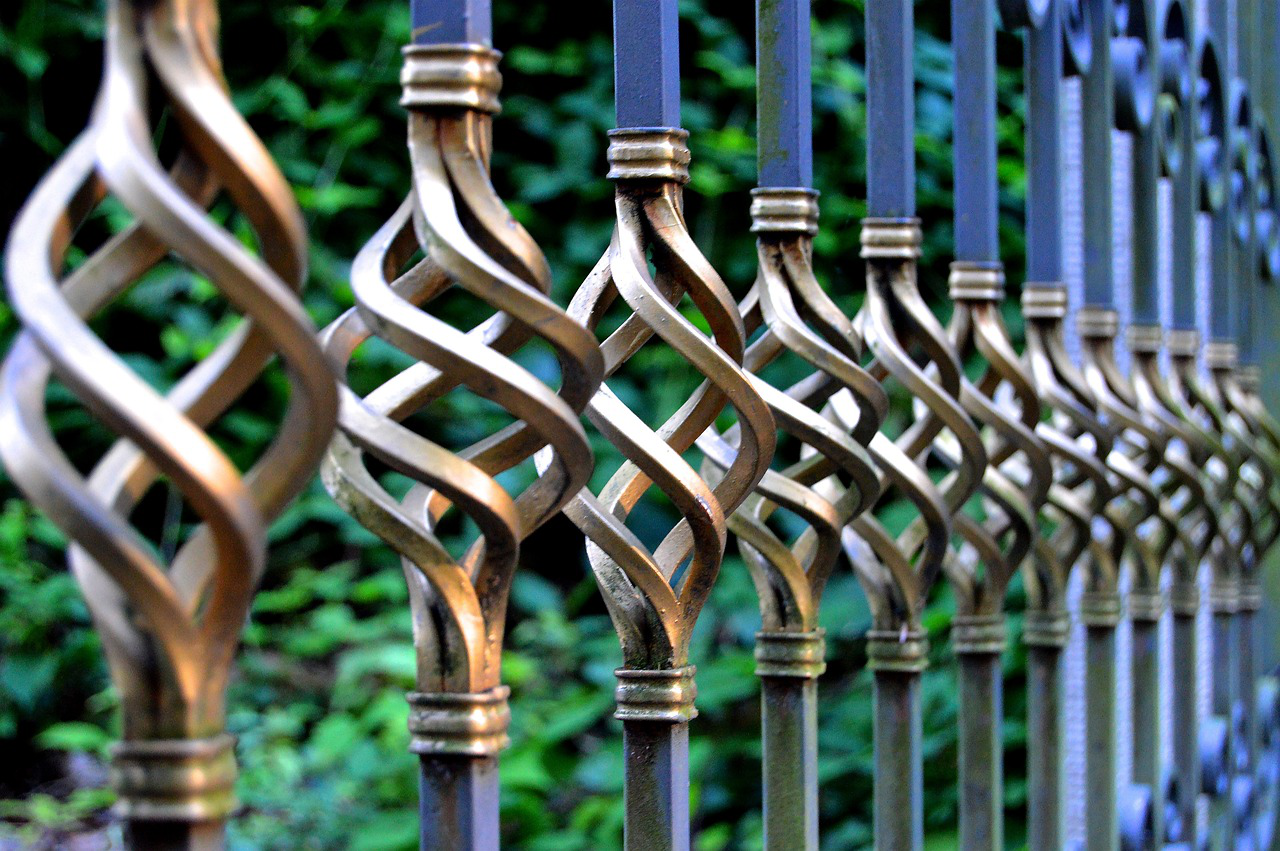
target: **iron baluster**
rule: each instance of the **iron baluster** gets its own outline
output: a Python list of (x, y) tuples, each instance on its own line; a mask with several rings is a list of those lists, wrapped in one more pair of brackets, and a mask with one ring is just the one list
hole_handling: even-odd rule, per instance
[(1162, 586), (1163, 571), (1172, 571), (1174, 584), (1194, 585), (1198, 565), (1206, 554), (1216, 530), (1200, 472), (1187, 449), (1197, 438), (1178, 416), (1164, 380), (1158, 357), (1162, 341), (1156, 285), (1158, 259), (1157, 188), (1162, 171), (1173, 177), (1182, 162), (1172, 137), (1162, 150), (1161, 128), (1177, 133), (1180, 104), (1190, 95), (1187, 23), (1180, 3), (1166, 4), (1158, 21), (1148, 17), (1154, 10), (1145, 4), (1129, 6), (1129, 32), (1143, 42), (1155, 77), (1152, 119), (1129, 127), (1133, 141), (1133, 179), (1130, 187), (1132, 218), (1132, 322), (1128, 335), (1133, 364), (1125, 386), (1119, 388), (1146, 424), (1145, 437), (1154, 451), (1146, 456), (1146, 471), (1158, 480), (1161, 511), (1166, 520), (1161, 537), (1151, 542), (1153, 562), (1134, 574), (1128, 601), (1132, 632), (1132, 704), (1130, 716), (1134, 746), (1134, 799), (1149, 801), (1149, 817), (1136, 819), (1139, 809), (1131, 806), (1121, 830), (1129, 847), (1147, 847), (1177, 840), (1182, 825), (1174, 802), (1174, 819), (1165, 825), (1166, 782), (1161, 751), (1159, 701), (1161, 674), (1158, 629), (1166, 604)]
[[(943, 564), (958, 601), (951, 634), (960, 669), (959, 714), (960, 844), (966, 849), (1003, 848), (1002, 651), (1005, 645), (1003, 603), (1007, 584), (1025, 560), (1039, 531), (1036, 514), (1045, 501), (1052, 476), (1048, 451), (1034, 432), (1041, 406), (1030, 377), (1013, 350), (999, 310), (1005, 285), (998, 243), (996, 151), (995, 6), (957, 1), (952, 3), (952, 42), (956, 68), (954, 153), (956, 260), (951, 266), (950, 291), (955, 307), (948, 333), (961, 358), (977, 352), (988, 366), (976, 383), (963, 382), (959, 401), (984, 432), (989, 464), (983, 474), (981, 493), (986, 521), (980, 523), (964, 512), (953, 515), (952, 522), (966, 546)], [(1029, 24), (1040, 25), (1047, 10), (1039, 3), (1018, 6)], [(957, 464), (952, 440), (938, 444), (942, 455)], [(1005, 406), (995, 400), (1002, 386), (1015, 400)]]
[[(685, 849), (689, 848), (688, 722), (695, 716), (694, 669), (687, 656), (690, 634), (720, 566), (726, 542), (726, 518), (746, 500), (768, 469), (776, 441), (774, 420), (751, 378), (741, 369), (746, 341), (742, 319), (725, 285), (692, 243), (683, 216), (681, 190), (688, 177), (689, 152), (679, 122), (677, 15), (675, 0), (614, 0), (615, 69), (618, 129), (610, 132), (610, 176), (616, 183), (616, 229), (609, 249), (572, 299), (568, 313), (592, 331), (619, 296), (632, 313), (602, 344), (607, 378), (651, 339), (670, 347), (707, 379), (683, 407), (654, 431), (604, 386), (586, 408), (590, 423), (628, 459), (596, 495), (583, 489), (564, 512), (586, 534), (589, 560), (620, 638), (625, 666), (618, 670), (617, 717), (623, 722), (625, 794), (624, 845), (629, 849)], [(737, 413), (736, 451), (714, 486), (701, 478), (682, 456), (727, 406)], [(625, 524), (630, 511), (652, 486), (659, 487), (683, 516), (652, 552)], [(711, 326), (711, 340), (675, 308), (686, 293)], [(651, 275), (646, 250), (657, 272)]]
[[(757, 5), (757, 83), (759, 187), (752, 192), (752, 230), (757, 234), (758, 276), (740, 307), (748, 337), (766, 329), (745, 352), (743, 363), (782, 431), (795, 437), (807, 450), (766, 473), (756, 491), (728, 519), (759, 595), (763, 624), (756, 641), (757, 674), (761, 681), (764, 841), (769, 849), (818, 848), (817, 680), (824, 668), (824, 633), (816, 621), (822, 592), (840, 554), (842, 528), (876, 501), (881, 485), (866, 448), (886, 414), (889, 399), (877, 381), (857, 364), (863, 346), (849, 320), (819, 286), (811, 267), (811, 239), (817, 229), (817, 193), (812, 189), (809, 12), (808, 0), (760, 0)], [(713, 482), (733, 461), (738, 428), (721, 436), (709, 431), (698, 444), (708, 454), (703, 473)], [(756, 376), (782, 356), (796, 357), (814, 371), (789, 388), (775, 388)], [(805, 522), (804, 531), (789, 546), (766, 523), (782, 507)], [(848, 433), (823, 412), (836, 392), (856, 408), (857, 426)]]
[[(135, 849), (223, 848), (225, 822), (235, 808), (234, 739), (225, 731), (225, 692), (240, 633), (265, 564), (267, 525), (307, 483), (332, 431), (337, 402), (334, 381), (297, 294), (305, 273), (306, 240), (301, 215), (281, 174), (229, 99), (216, 46), (217, 6), (212, 1), (136, 3), (114, 0), (108, 4), (105, 72), (91, 123), (39, 184), (13, 226), (6, 254), (8, 296), (23, 326), (4, 365), (0, 397), (0, 453), (16, 483), (73, 541), (68, 558), (102, 639), (111, 675), (120, 693), (123, 736), (113, 748), (111, 775), (128, 846)], [(206, 277), (245, 321), (163, 394), (154, 390), (95, 335), (87, 323), (170, 256)], [(271, 356), (278, 354), (289, 381), (289, 401), (276, 438), (242, 473), (206, 433), (259, 377)], [(58, 448), (45, 418), (45, 395), (54, 376), (119, 438), (86, 478)], [(201, 519), (165, 565), (130, 516), (153, 486), (171, 487)], [(109, 197), (126, 208), (134, 222), (74, 263), (75, 230)], [(251, 226), (263, 253), (256, 257), (205, 212), (223, 194)], [(154, 106), (164, 106), (173, 120), (177, 155), (166, 171), (152, 138)]]
[[(1085, 377), (1116, 443), (1107, 460), (1117, 484), (1116, 498), (1107, 509), (1123, 539), (1133, 579), (1145, 608), (1151, 610), (1149, 590), (1144, 600), (1141, 589), (1157, 588), (1163, 554), (1145, 531), (1148, 519), (1156, 518), (1170, 540), (1172, 522), (1162, 508), (1147, 468), (1158, 462), (1163, 446), (1160, 438), (1136, 412), (1132, 390), (1115, 362), (1115, 338), (1120, 328), (1114, 302), (1112, 188), (1112, 126), (1118, 120), (1126, 129), (1137, 129), (1149, 123), (1153, 106), (1144, 40), (1127, 34), (1120, 24), (1149, 26), (1150, 17), (1143, 5), (1116, 6), (1109, 0), (1091, 0), (1091, 64), (1082, 85), (1084, 186), (1083, 215), (1084, 245), (1084, 304), (1077, 314), (1076, 325), (1082, 341), (1082, 364)], [(1101, 577), (1106, 583), (1088, 582), (1080, 613), (1086, 627), (1087, 712), (1085, 761), (1087, 786), (1092, 790), (1105, 789), (1116, 782), (1115, 677), (1116, 626), (1119, 619), (1119, 600), (1113, 576)], [(1117, 848), (1121, 837), (1115, 796), (1095, 793), (1088, 796), (1087, 840), (1090, 848)], [(1129, 21), (1116, 18), (1123, 8)]]
[[(862, 223), (862, 256), (867, 262), (867, 300), (855, 321), (874, 359), (870, 372), (882, 381), (895, 380), (917, 399), (922, 415), (894, 440), (881, 432), (869, 445), (887, 490), (905, 497), (918, 511), (910, 526), (895, 539), (871, 514), (856, 518), (846, 532), (844, 545), (871, 605), (873, 622), (866, 649), (874, 678), (875, 792), (873, 829), (877, 848), (918, 849), (923, 845), (923, 808), (920, 700), (920, 673), (927, 663), (927, 637), (918, 620), (927, 594), (948, 555), (952, 516), (976, 493), (987, 460), (981, 437), (959, 404), (963, 378), (955, 349), (921, 297), (915, 277), (921, 235), (915, 213), (913, 57), (913, 16), (910, 0), (867, 4), (868, 218)], [(953, 469), (937, 485), (930, 480), (924, 464), (931, 444), (946, 431)], [(917, 347), (934, 369), (927, 372), (910, 353)]]
[(1068, 355), (1062, 335), (1068, 300), (1063, 280), (1060, 112), (1060, 80), (1063, 73), (1082, 74), (1090, 65), (1089, 5), (1071, 0), (1053, 3), (1042, 27), (1028, 30), (1026, 50), (1028, 197), (1027, 203), (1028, 279), (1024, 285), (1022, 305), (1027, 324), (1027, 363), (1048, 416), (1035, 429), (1051, 453), (1055, 475), (1044, 514), (1055, 527), (1051, 536), (1039, 536), (1026, 576), (1028, 600), (1023, 640), (1028, 646), (1029, 844), (1033, 847), (1061, 847), (1063, 840), (1063, 652), (1069, 631), (1065, 594), (1070, 570), (1087, 554), (1093, 573), (1115, 574), (1115, 536), (1109, 541), (1094, 538), (1092, 524), (1111, 497), (1112, 489), (1104, 463), (1112, 441), (1098, 419), (1090, 391)]
[[(507, 744), (508, 690), (500, 678), (500, 656), (508, 591), (523, 539), (552, 516), (585, 484), (593, 469), (590, 447), (578, 417), (602, 378), (602, 360), (595, 339), (549, 300), (550, 274), (541, 251), (509, 214), (488, 180), (492, 117), (499, 111), (499, 54), (491, 48), (487, 3), (423, 0), (412, 4), (415, 41), (404, 49), (401, 102), (407, 109), (412, 188), (398, 210), (361, 250), (351, 267), (355, 304), (321, 335), (330, 357), (345, 365), (363, 343), (376, 336), (418, 361), (362, 398), (344, 385), (338, 429), (322, 470), (324, 483), (339, 505), (400, 555), (410, 593), (417, 667), (416, 691), (408, 695), (411, 750), (418, 755), (422, 849), (495, 848), (499, 840), (498, 753)], [(422, 437), (403, 422), (459, 387), (490, 400), (516, 421), (472, 446), (451, 449)], [(431, 302), (452, 291), (468, 291), (494, 312), (466, 332), (427, 312)], [(550, 345), (560, 363), (561, 389), (556, 393), (509, 358), (535, 336)], [(434, 531), (454, 507), (474, 521), (480, 532), (461, 558), (452, 557)], [(524, 463), (545, 447), (538, 479), (513, 496), (493, 477)], [(394, 496), (373, 476), (368, 458), (406, 475), (415, 483), (401, 499)]]

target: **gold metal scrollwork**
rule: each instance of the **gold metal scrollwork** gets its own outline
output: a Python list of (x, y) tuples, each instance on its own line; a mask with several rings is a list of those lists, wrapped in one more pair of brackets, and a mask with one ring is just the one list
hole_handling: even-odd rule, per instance
[[(951, 341), (920, 296), (915, 275), (921, 234), (917, 220), (864, 219), (861, 252), (867, 262), (867, 299), (855, 322), (874, 358), (869, 370), (880, 382), (893, 378), (917, 399), (924, 413), (894, 441), (879, 432), (869, 445), (887, 493), (898, 493), (913, 504), (917, 515), (895, 538), (873, 514), (856, 517), (845, 536), (845, 548), (869, 599), (874, 619), (868, 649), (874, 668), (918, 670), (925, 664), (926, 641), (918, 620), (925, 597), (948, 557), (952, 518), (977, 490), (988, 459), (980, 435), (959, 403), (963, 378)], [(955, 442), (955, 467), (936, 485), (924, 465), (933, 442), (945, 429)], [(917, 363), (908, 347), (918, 347), (937, 372), (929, 373)]]
[[(998, 264), (953, 263), (950, 286), (955, 309), (948, 332), (961, 358), (976, 349), (988, 366), (975, 385), (965, 380), (960, 404), (985, 429), (989, 464), (983, 474), (981, 492), (987, 519), (983, 523), (962, 512), (953, 519), (969, 549), (948, 559), (948, 573), (957, 595), (957, 610), (952, 637), (958, 653), (972, 646), (996, 649), (1003, 646), (1003, 603), (1007, 584), (1024, 562), (1039, 535), (1037, 514), (1046, 499), (1053, 477), (1047, 448), (1034, 431), (1040, 418), (1040, 402), (1031, 377), (1013, 350), (998, 309), (1004, 293), (1004, 276)], [(1002, 385), (1010, 390), (1011, 403), (1006, 407), (996, 400)], [(984, 567), (981, 576), (976, 569), (978, 562)]]
[[(602, 343), (606, 377), (616, 374), (637, 351), (655, 338), (676, 352), (707, 380), (665, 423), (654, 430), (604, 385), (586, 408), (588, 421), (628, 459), (596, 495), (584, 489), (564, 512), (586, 534), (588, 555), (621, 641), (625, 667), (619, 670), (618, 717), (631, 720), (680, 721), (694, 717), (694, 691), (687, 650), (691, 631), (721, 565), (727, 537), (726, 517), (746, 500), (767, 471), (776, 442), (774, 421), (755, 384), (742, 369), (746, 338), (741, 316), (726, 286), (691, 241), (683, 217), (681, 190), (688, 177), (689, 154), (683, 130), (611, 130), (609, 154), (617, 220), (610, 248), (571, 300), (568, 314), (592, 330), (620, 297), (630, 313)], [(702, 478), (683, 457), (728, 405), (737, 415), (735, 451), (714, 486)], [(625, 524), (638, 501), (655, 485), (669, 498), (682, 517), (652, 552)], [(710, 326), (711, 340), (679, 312), (678, 304), (686, 294)]]
[[(137, 3), (113, 0), (108, 3), (105, 72), (90, 125), (40, 183), (14, 225), (7, 251), (8, 294), (23, 327), (4, 366), (0, 406), (0, 453), (18, 486), (73, 540), (69, 559), (100, 634), (122, 702), (123, 740), (114, 748), (113, 781), (133, 842), (220, 844), (220, 824), (234, 807), (232, 738), (224, 732), (225, 690), (239, 635), (264, 567), (267, 525), (309, 480), (332, 431), (337, 402), (334, 379), (297, 296), (305, 271), (306, 243), (302, 220), (286, 182), (229, 99), (216, 49), (217, 9), (212, 0)], [(92, 332), (87, 323), (169, 257), (205, 276), (245, 321), (164, 393), (153, 388)], [(277, 355), (289, 381), (289, 400), (275, 438), (243, 474), (206, 433), (239, 399)], [(46, 389), (54, 376), (119, 438), (87, 477), (80, 474), (57, 446), (45, 418)], [(130, 517), (152, 486), (168, 484), (201, 520), (166, 564)], [(108, 197), (125, 207), (134, 221), (80, 260), (73, 260), (77, 230)], [(261, 253), (257, 256), (205, 212), (222, 195), (250, 223)], [(172, 117), (178, 152), (167, 167), (157, 154), (152, 117), (159, 105)]]
[[(817, 228), (817, 192), (799, 189), (755, 189), (752, 202), (753, 231), (758, 234), (758, 277), (740, 306), (748, 337), (763, 326), (766, 330), (745, 350), (744, 365), (783, 431), (804, 445), (802, 456), (784, 469), (768, 471), (752, 496), (728, 519), (728, 527), (736, 536), (760, 597), (763, 625), (757, 650), (761, 672), (798, 666), (817, 674), (821, 663), (821, 640), (801, 640), (801, 634), (815, 634), (820, 595), (841, 551), (843, 527), (873, 504), (879, 495), (879, 479), (866, 449), (888, 410), (888, 398), (878, 382), (857, 363), (862, 345), (850, 321), (821, 288), (811, 266), (811, 239)], [(796, 356), (814, 371), (792, 386), (779, 390), (755, 376), (786, 353)], [(709, 479), (719, 475), (736, 454), (737, 428), (722, 437), (708, 433), (698, 443), (708, 454)], [(806, 529), (790, 547), (765, 524), (780, 506), (805, 521)], [(858, 414), (850, 431), (834, 422), (828, 404), (833, 394), (846, 392)]]
[[(590, 478), (593, 455), (578, 416), (602, 380), (602, 360), (593, 336), (549, 300), (550, 273), (540, 249), (510, 215), (490, 183), (491, 120), (498, 109), (498, 52), (480, 45), (415, 45), (405, 48), (402, 104), (409, 109), (408, 136), (414, 186), (403, 204), (360, 252), (351, 269), (355, 306), (326, 329), (322, 337), (330, 356), (344, 364), (367, 339), (377, 336), (418, 361), (362, 398), (343, 386), (338, 430), (322, 469), (325, 485), (342, 507), (402, 556), (413, 613), (419, 691), (410, 695), (412, 749), (419, 754), (495, 755), (506, 743), (507, 689), (500, 682), (500, 657), (508, 592), (522, 540), (563, 507)], [(403, 422), (460, 387), (501, 407), (515, 422), (470, 446), (453, 451), (415, 432)], [(464, 332), (430, 313), (427, 306), (453, 291), (466, 291), (494, 311), (485, 321)], [(550, 345), (560, 365), (561, 385), (558, 394), (510, 358), (535, 337)], [(473, 520), (480, 532), (461, 558), (454, 558), (435, 533), (451, 507)], [(514, 496), (494, 479), (545, 449), (538, 462), (541, 474)], [(369, 471), (369, 457), (410, 478), (414, 484), (400, 500), (391, 495)]]

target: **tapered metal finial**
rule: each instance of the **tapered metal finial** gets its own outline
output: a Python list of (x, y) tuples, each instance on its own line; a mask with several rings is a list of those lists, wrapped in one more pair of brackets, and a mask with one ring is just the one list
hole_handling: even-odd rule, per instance
[[(303, 224), (290, 190), (263, 147), (231, 104), (218, 61), (214, 2), (108, 3), (105, 73), (91, 124), (40, 183), (14, 224), (6, 254), (9, 299), (23, 326), (4, 365), (0, 397), (0, 453), (16, 483), (72, 539), (70, 562), (100, 633), (122, 707), (122, 740), (113, 747), (112, 781), (131, 848), (221, 848), (224, 821), (235, 809), (233, 740), (225, 731), (225, 691), (239, 635), (265, 563), (266, 527), (308, 481), (332, 431), (337, 401), (333, 377), (298, 299), (307, 254)], [(152, 270), (169, 262), (202, 274), (246, 321), (165, 393), (155, 390), (89, 329), (87, 323)], [(280, 357), (291, 393), (276, 437), (248, 471), (241, 472), (205, 432), (236, 404), (273, 354)], [(55, 376), (120, 438), (86, 476), (77, 471), (55, 442), (45, 417), (45, 390)], [(166, 564), (130, 516), (146, 493), (166, 481), (201, 520)], [(75, 261), (75, 229), (109, 197), (130, 212), (134, 223)], [(205, 212), (221, 191), (252, 226), (263, 254), (255, 255)], [(156, 151), (151, 120), (161, 103), (177, 123), (178, 153), (167, 170)]]
[[(507, 211), (490, 183), (491, 118), (498, 111), (499, 53), (479, 43), (412, 45), (404, 49), (402, 104), (409, 110), (408, 136), (413, 182), (408, 198), (358, 255), (351, 270), (355, 306), (324, 331), (328, 355), (345, 364), (365, 341), (376, 336), (418, 361), (362, 398), (343, 386), (339, 428), (323, 467), (325, 485), (340, 505), (401, 555), (410, 592), (417, 656), (417, 691), (409, 695), (411, 748), (421, 759), (422, 848), (496, 848), (499, 833), (497, 755), (507, 742), (507, 687), (500, 682), (500, 660), (508, 592), (524, 538), (557, 513), (590, 478), (593, 455), (578, 416), (602, 380), (602, 359), (593, 336), (549, 300), (550, 273), (540, 250)], [(417, 416), (447, 416), (440, 400), (460, 390), (488, 400), (512, 416), (512, 424), (467, 447), (448, 447), (421, 435), (404, 421)], [(480, 324), (462, 331), (430, 312), (431, 303), (453, 292), (467, 292), (492, 311)], [(534, 339), (550, 346), (560, 366), (560, 388), (557, 393), (510, 358)], [(455, 510), (473, 521), (480, 531), (461, 558), (452, 557), (435, 530)], [(539, 454), (540, 476), (514, 494), (494, 478)], [(401, 499), (388, 492), (367, 466), (371, 459), (408, 477), (415, 483)]]

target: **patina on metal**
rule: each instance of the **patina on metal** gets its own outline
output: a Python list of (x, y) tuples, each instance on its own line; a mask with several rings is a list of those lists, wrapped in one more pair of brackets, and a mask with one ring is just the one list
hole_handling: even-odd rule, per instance
[[(3, 367), (0, 401), (0, 454), (15, 482), (71, 539), (70, 562), (99, 632), (121, 701), (122, 740), (113, 747), (111, 778), (129, 846), (138, 849), (216, 849), (224, 846), (224, 824), (235, 808), (233, 738), (225, 732), (225, 692), (241, 629), (265, 564), (267, 526), (308, 481), (332, 432), (337, 403), (334, 380), (297, 295), (305, 272), (305, 231), (290, 190), (262, 145), (232, 106), (219, 62), (217, 5), (209, 0), (146, 3), (108, 2), (104, 76), (90, 124), (43, 179), (14, 223), (5, 255), (8, 297), (23, 326)], [(245, 320), (164, 394), (154, 389), (89, 329), (88, 323), (155, 267), (171, 261), (203, 275)], [(289, 402), (275, 439), (246, 471), (239, 470), (204, 431), (234, 406), (273, 356), (279, 357), (289, 383)], [(45, 419), (46, 390), (55, 377), (120, 438), (84, 477), (61, 452)], [(201, 520), (167, 562), (133, 523), (132, 513), (152, 487), (169, 487)], [(133, 223), (76, 261), (76, 230), (108, 197), (132, 214)], [(250, 225), (263, 252), (258, 256), (205, 213), (210, 203), (224, 196)], [(172, 118), (177, 155), (168, 168), (161, 163), (153, 133), (159, 106)]]
[[(954, 149), (955, 174), (955, 262), (951, 265), (950, 294), (955, 306), (948, 332), (960, 358), (978, 354), (986, 367), (975, 383), (962, 382), (961, 405), (982, 430), (989, 463), (983, 474), (978, 519), (966, 511), (957, 512), (951, 521), (965, 544), (943, 564), (957, 599), (951, 635), (959, 666), (959, 777), (960, 791), (959, 842), (966, 849), (1003, 849), (1002, 652), (1005, 646), (1003, 605), (1007, 585), (1026, 558), (1039, 532), (1037, 514), (1046, 500), (1053, 474), (1047, 449), (1033, 431), (1040, 418), (1040, 403), (1030, 376), (1014, 352), (999, 309), (1004, 296), (1003, 268), (1000, 259), (997, 208), (995, 6), (958, 0), (952, 3), (952, 45), (956, 66)], [(1004, 10), (1006, 21), (1017, 11), (1029, 25), (1044, 23), (1045, 4), (1037, 3)], [(940, 451), (956, 464), (951, 441), (942, 441)], [(999, 392), (1008, 392), (1009, 403), (996, 402)]]
[[(812, 239), (818, 228), (817, 194), (812, 188), (812, 116), (809, 87), (810, 18), (808, 0), (760, 0), (757, 5), (757, 82), (759, 187), (752, 192), (752, 231), (757, 234), (758, 272), (755, 284), (739, 306), (748, 338), (765, 329), (744, 353), (743, 363), (782, 431), (802, 446), (797, 458), (777, 458), (752, 495), (727, 520), (757, 588), (763, 623), (756, 642), (757, 673), (761, 681), (764, 842), (768, 849), (818, 849), (817, 679), (824, 669), (824, 634), (816, 619), (822, 593), (841, 550), (841, 530), (879, 497), (880, 482), (866, 448), (886, 414), (889, 399), (877, 381), (857, 364), (863, 346), (850, 320), (823, 291), (812, 270)], [(708, 457), (702, 469), (709, 481), (716, 481), (737, 454), (738, 427), (721, 436), (710, 430), (698, 442)], [(813, 371), (791, 387), (776, 388), (756, 376), (781, 358), (797, 358)], [(767, 523), (780, 508), (803, 520), (805, 529), (788, 544)], [(846, 432), (825, 409), (838, 392), (857, 408), (856, 427)]]
[[(921, 231), (915, 217), (912, 47), (913, 19), (910, 0), (867, 5), (868, 133), (868, 218), (862, 222), (862, 254), (867, 266), (867, 298), (855, 322), (873, 358), (870, 371), (879, 381), (898, 383), (917, 400), (918, 417), (894, 440), (882, 431), (869, 444), (887, 495), (904, 498), (916, 508), (916, 518), (895, 538), (869, 513), (856, 518), (845, 534), (845, 549), (868, 598), (873, 621), (866, 652), (875, 677), (874, 720), (876, 778), (873, 831), (877, 848), (919, 849), (923, 843), (922, 739), (920, 724), (920, 673), (927, 663), (927, 637), (919, 623), (923, 604), (949, 553), (951, 518), (977, 491), (988, 459), (980, 435), (959, 403), (964, 379), (955, 349), (919, 293), (916, 276)], [(955, 466), (935, 484), (926, 465), (934, 442), (941, 437), (950, 443), (944, 462)]]
[[(646, 343), (669, 346), (707, 380), (677, 412), (655, 429), (628, 408), (604, 385), (587, 406), (587, 419), (628, 459), (596, 495), (584, 488), (564, 511), (586, 536), (588, 557), (621, 641), (624, 665), (618, 672), (616, 717), (623, 722), (625, 773), (624, 845), (629, 849), (685, 849), (689, 848), (688, 722), (695, 716), (694, 669), (687, 656), (690, 634), (721, 564), (727, 539), (727, 518), (745, 501), (768, 470), (776, 442), (775, 423), (754, 382), (742, 367), (746, 338), (742, 318), (726, 286), (692, 242), (682, 213), (682, 186), (688, 179), (689, 152), (679, 122), (677, 26), (675, 0), (614, 0), (615, 62), (618, 129), (610, 132), (610, 178), (615, 181), (616, 226), (610, 247), (572, 299), (568, 314), (593, 331), (619, 297), (631, 313), (602, 344), (606, 377), (616, 374)], [(728, 406), (737, 414), (735, 453), (714, 485), (701, 477), (683, 456)], [(625, 525), (632, 508), (655, 486), (670, 500), (682, 517), (652, 551)], [(687, 295), (711, 328), (710, 339), (676, 308)]]
[[(329, 356), (344, 364), (369, 339), (376, 336), (418, 361), (362, 398), (343, 386), (339, 426), (322, 471), (326, 487), (343, 508), (401, 556), (410, 593), (417, 664), (417, 690), (408, 695), (411, 750), (420, 756), (421, 848), (428, 849), (494, 848), (499, 839), (497, 754), (507, 744), (508, 690), (500, 681), (500, 659), (508, 591), (523, 539), (556, 513), (585, 485), (593, 469), (592, 453), (578, 416), (600, 384), (604, 364), (594, 337), (549, 300), (550, 274), (541, 251), (507, 211), (488, 180), (492, 117), (499, 111), (499, 54), (490, 47), (486, 12), (473, 3), (414, 2), (412, 12), (418, 38), (404, 50), (401, 103), (409, 110), (408, 143), (413, 185), (407, 199), (355, 258), (351, 272), (355, 304), (321, 335)], [(460, 387), (490, 401), (509, 413), (515, 422), (472, 446), (450, 448), (428, 440), (403, 422)], [(431, 302), (457, 291), (467, 292), (493, 310), (482, 322), (464, 332), (427, 311)], [(558, 393), (509, 358), (534, 338), (548, 343), (558, 359), (562, 379)], [(452, 557), (435, 532), (452, 508), (474, 521), (480, 532), (461, 558)], [(543, 449), (538, 478), (514, 495), (493, 478), (528, 461)], [(415, 484), (402, 496), (391, 495), (369, 469), (371, 459), (409, 477)], [(464, 16), (466, 42), (438, 41), (454, 38)]]

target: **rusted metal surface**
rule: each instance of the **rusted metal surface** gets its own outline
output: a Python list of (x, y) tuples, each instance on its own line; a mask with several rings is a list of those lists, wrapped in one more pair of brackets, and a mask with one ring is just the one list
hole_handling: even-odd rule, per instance
[[(241, 629), (265, 563), (267, 525), (309, 480), (332, 431), (337, 403), (333, 377), (297, 296), (305, 272), (306, 239), (299, 211), (285, 182), (261, 144), (231, 105), (216, 48), (217, 7), (210, 1), (140, 3), (116, 0), (108, 2), (104, 77), (90, 124), (38, 185), (11, 231), (6, 256), (8, 298), (23, 326), (5, 363), (0, 394), (0, 453), (13, 480), (71, 539), (70, 563), (98, 629), (122, 704), (122, 740), (113, 747), (112, 780), (130, 846), (136, 848), (217, 848), (223, 845), (223, 822), (235, 807), (233, 738), (225, 732), (225, 692)], [(155, 390), (89, 329), (88, 323), (154, 268), (171, 261), (206, 277), (245, 321), (165, 393)], [(289, 381), (289, 402), (275, 438), (247, 472), (238, 469), (204, 432), (238, 402), (275, 354)], [(45, 419), (45, 391), (55, 378), (119, 438), (85, 477), (63, 455)], [(131, 512), (154, 486), (169, 486), (201, 520), (166, 563), (134, 524)], [(77, 228), (109, 197), (126, 208), (134, 223), (75, 261)], [(263, 253), (257, 256), (204, 212), (217, 197), (226, 197), (251, 225)], [(152, 133), (156, 105), (165, 106), (176, 123), (177, 158), (162, 166)]]

